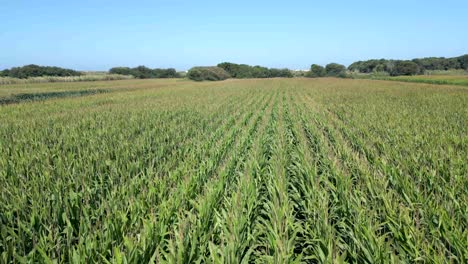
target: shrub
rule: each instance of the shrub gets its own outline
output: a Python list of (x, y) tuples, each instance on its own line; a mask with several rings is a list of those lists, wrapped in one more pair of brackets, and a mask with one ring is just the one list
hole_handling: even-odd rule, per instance
[(343, 65), (335, 63), (329, 63), (331, 64), (327, 64), (325, 68), (326, 74), (327, 76), (334, 77), (339, 77), (343, 78), (346, 77), (346, 67)]
[(316, 64), (312, 64), (309, 72), (307, 72), (306, 77), (316, 78), (317, 77), (322, 77), (326, 75), (326, 71), (324, 67)]
[(214, 66), (212, 67), (194, 67), (189, 70), (187, 74), (187, 77), (192, 80), (197, 81), (202, 81), (206, 80), (211, 81), (215, 81), (224, 80), (231, 77), (228, 72), (227, 72), (222, 68)]

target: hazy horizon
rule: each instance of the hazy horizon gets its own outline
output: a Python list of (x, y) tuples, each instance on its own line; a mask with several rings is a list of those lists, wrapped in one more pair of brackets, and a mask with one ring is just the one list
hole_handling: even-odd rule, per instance
[(14, 1), (2, 3), (1, 11), (5, 27), (0, 30), (0, 69), (31, 64), (63, 67), (86, 71), (105, 71), (112, 67), (144, 65), (153, 68), (174, 68), (180, 71), (188, 69), (193, 66), (212, 65), (225, 61), (280, 68), (307, 69), (314, 63), (323, 65), (332, 62), (348, 65), (354, 61), (372, 59), (409, 59), (425, 57), (453, 57), (468, 53), (468, 20), (463, 18), (468, 7), (468, 1), (417, 1), (410, 3), (400, 0), (389, 3), (375, 3), (371, 0), (354, 2), (336, 1), (324, 3), (314, 3), (307, 1), (296, 1), (285, 4), (267, 1), (237, 1), (233, 3), (219, 3), (215, 1), (190, 2), (186, 1), (142, 1), (137, 4), (124, 1), (81, 1), (77, 3), (47, 0), (38, 2)]

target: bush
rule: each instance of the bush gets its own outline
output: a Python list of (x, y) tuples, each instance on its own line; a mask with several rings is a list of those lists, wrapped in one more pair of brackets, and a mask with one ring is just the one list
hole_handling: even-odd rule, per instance
[(82, 73), (74, 70), (61, 68), (60, 67), (42, 66), (32, 64), (20, 67), (14, 67), (9, 70), (3, 70), (1, 76), (6, 77), (18, 78), (22, 79), (31, 77), (52, 76), (64, 77), (73, 76), (79, 76), (83, 75)]
[(346, 77), (346, 67), (343, 65), (335, 63), (329, 63), (331, 64), (327, 64), (325, 68), (326, 74), (327, 76), (334, 77), (339, 77), (343, 78)]
[(322, 77), (326, 75), (326, 71), (324, 67), (316, 64), (312, 64), (309, 72), (307, 72), (306, 77), (316, 78), (317, 77)]
[(189, 70), (187, 74), (187, 77), (192, 80), (197, 81), (202, 81), (206, 80), (211, 81), (216, 81), (223, 80), (227, 79), (231, 77), (228, 72), (227, 72), (222, 68), (214, 66), (212, 67), (194, 67)]
[(415, 75), (421, 72), (420, 71), (419, 65), (412, 61), (396, 61), (390, 73), (390, 75), (394, 76), (405, 75)]

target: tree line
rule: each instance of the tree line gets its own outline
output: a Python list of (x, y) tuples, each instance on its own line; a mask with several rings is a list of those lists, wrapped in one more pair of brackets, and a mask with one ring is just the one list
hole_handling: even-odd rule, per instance
[(54, 76), (63, 77), (76, 76), (80, 76), (84, 74), (74, 70), (57, 67), (49, 66), (40, 66), (32, 64), (20, 67), (14, 67), (10, 69), (6, 69), (0, 72), (0, 77), (5, 77), (18, 78), (23, 79), (31, 77)]
[[(442, 71), (449, 70), (468, 70), (468, 54), (452, 58), (438, 57), (417, 58), (412, 60), (400, 60), (374, 59), (354, 62), (346, 68), (345, 66), (337, 63), (329, 63), (324, 67), (316, 64), (312, 64), (309, 71), (304, 74), (305, 77), (347, 77), (347, 71), (366, 74), (373, 73), (384, 73), (392, 76), (405, 75), (412, 75), (423, 74), (427, 71), (436, 70)], [(280, 69), (227, 62), (224, 62), (212, 67), (194, 67), (188, 71), (187, 78), (194, 80), (223, 80), (229, 78), (266, 78), (285, 77), (289, 78), (294, 77), (293, 71), (285, 68)], [(60, 77), (77, 76), (85, 75), (83, 73), (75, 70), (49, 66), (41, 66), (32, 64), (30, 65), (8, 69), (0, 71), (0, 77), (8, 77), (24, 79), (31, 77), (54, 76)], [(145, 66), (131, 67), (114, 67), (109, 70), (110, 74), (130, 75), (140, 79), (153, 78), (176, 78), (183, 77), (173, 68), (162, 69), (160, 68), (152, 69)]]
[[(68, 69), (52, 66), (41, 66), (32, 64), (19, 67), (15, 67), (8, 69), (0, 71), (0, 77), (8, 77), (15, 78), (24, 79), (32, 77), (43, 77), (47, 76), (60, 77), (80, 76), (84, 75), (84, 73), (70, 69)], [(173, 68), (163, 69), (155, 68), (157, 69), (151, 69), (145, 66), (139, 66), (134, 68), (124, 67), (115, 67), (110, 69), (109, 72), (111, 74), (130, 75), (140, 79), (151, 78), (176, 78), (180, 77), (179, 73)]]
[(289, 78), (293, 77), (292, 72), (288, 69), (285, 68), (281, 69), (273, 68), (269, 68), (261, 66), (252, 66), (245, 64), (239, 64), (228, 62), (224, 62), (217, 65), (218, 66), (202, 67), (194, 67), (189, 70), (187, 74), (187, 77), (192, 80), (198, 81), (209, 80), (224, 80), (230, 78), (244, 79), (245, 78), (267, 78), (284, 77)]
[(382, 72), (387, 73), (392, 76), (405, 75), (411, 75), (424, 74), (426, 71), (437, 70), (443, 71), (448, 70), (468, 70), (468, 54), (462, 56), (450, 58), (438, 57), (417, 58), (412, 60), (399, 60), (375, 59), (364, 61), (358, 61), (351, 64), (348, 68), (349, 71), (363, 73), (367, 73)]
[(289, 69), (284, 68), (282, 69), (270, 68), (259, 66), (252, 66), (245, 64), (239, 64), (227, 62), (218, 63), (217, 67), (221, 68), (228, 72), (232, 78), (237, 78), (241, 79), (246, 78), (266, 78), (285, 77), (290, 78), (294, 76)]
[(313, 78), (320, 77), (338, 77), (342, 78), (346, 77), (346, 67), (343, 65), (336, 63), (329, 63), (324, 67), (316, 64), (312, 64), (310, 69), (305, 75), (305, 77), (309, 77)]
[(162, 69), (158, 68), (154, 69), (151, 69), (145, 66), (139, 66), (134, 68), (124, 67), (115, 67), (110, 69), (108, 73), (114, 74), (127, 75), (131, 75), (135, 77), (136, 78), (142, 79), (153, 78), (176, 78), (180, 77), (179, 73), (174, 69), (172, 68)]

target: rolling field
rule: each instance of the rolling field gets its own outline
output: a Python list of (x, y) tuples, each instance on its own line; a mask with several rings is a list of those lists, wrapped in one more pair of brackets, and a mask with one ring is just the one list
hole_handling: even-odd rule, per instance
[(458, 85), (468, 86), (468, 75), (453, 75), (455, 76), (447, 75), (417, 75), (415, 76), (401, 76), (391, 77), (391, 79), (400, 81), (415, 82), (434, 84)]
[(352, 78), (368, 79), (393, 81), (408, 82), (422, 83), (438, 85), (455, 85), (468, 86), (468, 75), (464, 74), (464, 75), (458, 74), (460, 75), (425, 75), (403, 76), (374, 76), (363, 74), (354, 74)]
[(468, 93), (467, 87), (381, 81), (321, 78), (317, 79), (256, 79), (198, 83), (182, 80), (128, 80), (111, 82), (27, 84), (0, 87), (0, 151), (0, 263), (16, 262), (77, 263), (193, 263), (290, 263), (294, 262), (315, 263), (347, 262), (362, 263), (466, 263), (468, 259)]

